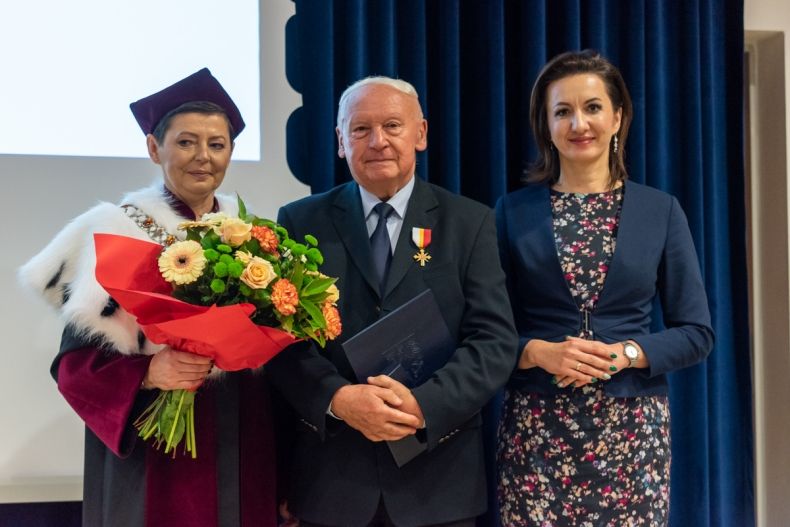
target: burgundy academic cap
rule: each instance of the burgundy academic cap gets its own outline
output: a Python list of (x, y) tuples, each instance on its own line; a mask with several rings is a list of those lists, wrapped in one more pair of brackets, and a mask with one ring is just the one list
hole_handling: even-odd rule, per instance
[(203, 68), (195, 73), (158, 92), (130, 104), (131, 110), (141, 128), (145, 134), (152, 133), (161, 119), (170, 111), (187, 102), (204, 101), (216, 104), (224, 109), (234, 130), (233, 139), (244, 129), (245, 124), (238, 108), (216, 78), (212, 76), (208, 68)]

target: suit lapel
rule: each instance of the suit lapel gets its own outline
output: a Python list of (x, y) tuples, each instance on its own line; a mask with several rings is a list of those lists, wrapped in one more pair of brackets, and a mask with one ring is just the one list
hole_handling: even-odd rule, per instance
[(384, 297), (388, 295), (403, 279), (408, 271), (415, 263), (413, 255), (417, 250), (411, 241), (412, 227), (431, 228), (435, 225), (439, 210), (436, 198), (430, 186), (416, 176), (416, 180), (399, 236), (387, 280)]
[(530, 262), (534, 268), (534, 272), (539, 274), (543, 285), (547, 287), (565, 291), (564, 295), (565, 301), (574, 306), (576, 305), (564, 275), (554, 236), (553, 217), (549, 187), (545, 185), (535, 185), (525, 194), (524, 199), (517, 202), (509, 216), (509, 224), (515, 226), (524, 225), (520, 233), (514, 233), (515, 247), (525, 255), (525, 261)]
[(608, 298), (607, 291), (611, 289), (620, 289), (628, 284), (618, 284), (618, 277), (623, 276), (618, 270), (623, 264), (624, 254), (628, 251), (640, 247), (644, 230), (640, 228), (639, 221), (640, 215), (637, 211), (642, 208), (639, 189), (626, 180), (624, 186), (623, 200), (617, 230), (615, 249), (611, 259), (605, 280), (599, 295), (598, 306), (603, 305)]
[(371, 252), (359, 190), (356, 183), (348, 183), (338, 194), (333, 204), (332, 215), (333, 223), (350, 258), (371, 287), (378, 293), (379, 289), (378, 280), (373, 265)]

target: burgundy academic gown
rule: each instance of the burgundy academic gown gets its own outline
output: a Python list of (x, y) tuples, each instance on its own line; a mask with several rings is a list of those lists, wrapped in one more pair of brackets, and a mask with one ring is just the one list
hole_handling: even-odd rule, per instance
[(158, 390), (140, 390), (151, 356), (127, 356), (101, 349), (80, 337), (71, 326), (66, 326), (60, 351), (52, 366), (52, 373), (62, 394), (86, 424), (83, 511), (83, 524), (87, 527), (276, 527), (275, 455), (271, 409), (267, 384), (262, 372), (245, 371), (226, 373), (220, 380), (204, 382), (195, 399), (195, 419), (197, 460), (179, 453), (174, 459), (138, 438), (132, 423), (157, 394)]

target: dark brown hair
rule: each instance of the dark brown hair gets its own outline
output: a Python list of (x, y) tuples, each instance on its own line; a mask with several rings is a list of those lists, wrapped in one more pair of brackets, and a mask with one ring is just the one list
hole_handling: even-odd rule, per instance
[(627, 175), (624, 162), (626, 144), (629, 127), (633, 117), (633, 110), (631, 98), (621, 74), (616, 67), (594, 50), (564, 52), (554, 57), (543, 67), (532, 89), (530, 101), (530, 123), (538, 150), (537, 158), (528, 170), (527, 181), (552, 185), (558, 180), (560, 168), (558, 155), (551, 142), (547, 116), (547, 92), (549, 85), (553, 82), (566, 77), (579, 74), (594, 74), (601, 78), (615, 110), (622, 110), (620, 129), (615, 135), (618, 141), (618, 152), (610, 144), (610, 186), (614, 186), (618, 181), (626, 179)]
[(159, 145), (161, 145), (168, 130), (173, 118), (177, 115), (185, 113), (197, 113), (207, 115), (219, 115), (223, 116), (228, 125), (228, 129), (231, 140), (235, 140), (235, 135), (234, 130), (226, 111), (220, 106), (214, 103), (205, 101), (190, 101), (177, 107), (165, 114), (157, 124), (152, 133)]

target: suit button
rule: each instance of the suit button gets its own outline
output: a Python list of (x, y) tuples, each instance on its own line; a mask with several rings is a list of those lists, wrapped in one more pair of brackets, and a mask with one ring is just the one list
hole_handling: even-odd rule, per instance
[(375, 308), (375, 311), (378, 313), (382, 312), (381, 311), (381, 306), (377, 305)]

